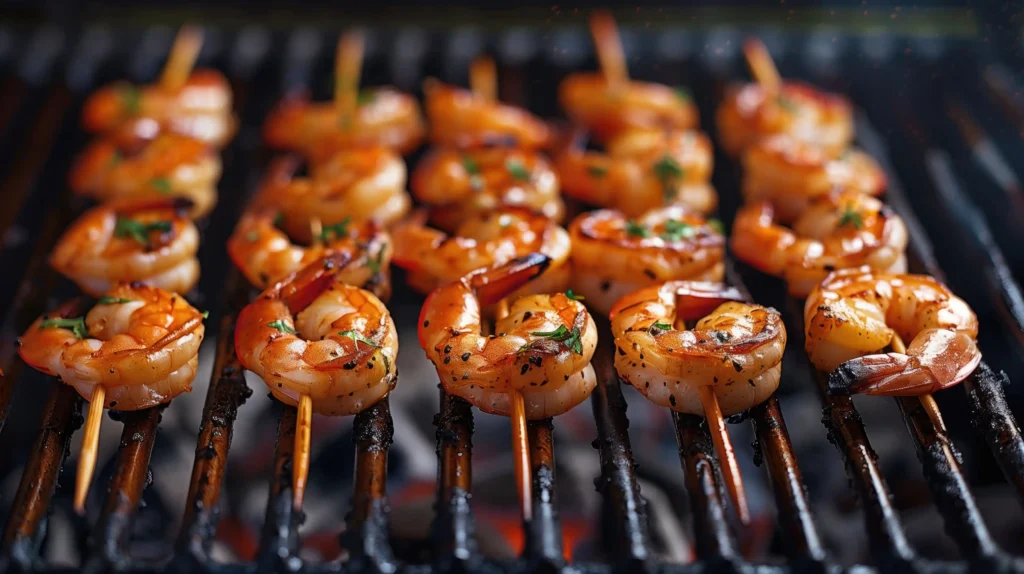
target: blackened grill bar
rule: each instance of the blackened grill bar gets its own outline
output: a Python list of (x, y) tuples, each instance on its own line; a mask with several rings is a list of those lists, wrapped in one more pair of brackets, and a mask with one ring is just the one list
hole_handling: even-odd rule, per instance
[[(525, 527), (524, 557), (512, 562), (487, 560), (479, 549), (471, 503), (473, 414), (469, 403), (441, 392), (436, 422), (438, 467), (436, 515), (432, 528), (434, 565), (403, 565), (396, 560), (388, 541), (387, 456), (394, 432), (387, 400), (355, 418), (356, 465), (352, 506), (342, 543), (349, 561), (317, 564), (299, 559), (299, 515), (291, 506), (291, 465), (295, 410), (281, 405), (273, 476), (268, 485), (268, 504), (257, 557), (253, 563), (223, 564), (211, 556), (235, 417), (251, 393), (233, 349), (233, 322), (252, 294), (238, 271), (228, 270), (221, 299), (208, 302), (219, 316), (214, 369), (204, 405), (183, 523), (171, 557), (154, 563), (137, 560), (126, 552), (124, 542), (147, 482), (151, 455), (162, 409), (127, 414), (108, 492), (84, 560), (92, 570), (244, 573), (269, 571), (372, 572), (443, 570), (488, 571), (501, 569), (558, 571), (565, 567), (554, 477), (552, 422), (540, 420), (529, 425), (536, 515)], [(605, 563), (573, 563), (572, 571), (597, 574), (611, 569), (653, 572), (819, 572), (835, 570), (823, 546), (776, 396), (749, 412), (785, 536), (786, 564), (752, 565), (743, 558), (733, 531), (710, 439), (698, 416), (672, 415), (695, 527), (697, 560), (687, 565), (664, 564), (656, 557), (629, 438), (626, 402), (613, 366), (613, 348), (607, 322), (601, 321), (601, 343), (594, 360), (599, 382), (592, 396), (601, 473), (594, 481), (602, 498), (600, 537)], [(939, 562), (921, 560), (910, 546), (860, 417), (849, 398), (827, 396), (821, 387), (828, 438), (838, 446), (865, 513), (865, 523), (879, 570), (901, 567), (913, 572), (1024, 571), (1021, 563), (998, 548), (982, 520), (947, 435), (934, 428), (915, 398), (898, 400), (938, 507), (965, 561)], [(39, 555), (46, 517), (73, 432), (81, 425), (82, 401), (69, 386), (52, 383), (39, 431), (14, 499), (0, 550), (0, 568), (48, 570)], [(54, 143), (59, 132), (77, 129), (78, 102), (93, 85), (71, 92), (61, 82), (53, 87), (31, 126), (32, 143), (19, 151), (14, 171), (4, 179), (3, 210), (13, 215), (21, 205), (54, 188), (58, 206), (72, 204), (61, 182), (76, 146)], [(966, 383), (974, 428), (985, 439), (1010, 483), (1024, 496), (1024, 441), (1002, 393), (1005, 377), (984, 364)], [(75, 210), (65, 208), (45, 210), (15, 296), (3, 319), (5, 337), (42, 312), (58, 280), (45, 258)], [(220, 203), (207, 230), (202, 250), (204, 267), (222, 245), (209, 245), (210, 236), (222, 238), (233, 225), (259, 165), (258, 155), (236, 143), (226, 152)], [(258, 83), (256, 71), (284, 60), (261, 57), (231, 79), (245, 130), (256, 130), (279, 91)], [(897, 182), (890, 194), (911, 230), (916, 269), (943, 277), (929, 242)], [(15, 380), (25, 377), (11, 349), (4, 347), (0, 429), (7, 416)], [(800, 351), (802, 316), (795, 300), (781, 305), (791, 332), (791, 353)], [(771, 291), (769, 280), (746, 273), (747, 285), (733, 272), (729, 282), (758, 294)], [(784, 375), (784, 385), (815, 385), (809, 363)], [(738, 190), (734, 180), (718, 188), (723, 197)], [(302, 64), (310, 71), (318, 54), (309, 53)], [(716, 173), (729, 177), (730, 166), (721, 164)], [(56, 185), (44, 186), (31, 183), (41, 177)], [(558, 68), (564, 64), (552, 59), (543, 63)]]

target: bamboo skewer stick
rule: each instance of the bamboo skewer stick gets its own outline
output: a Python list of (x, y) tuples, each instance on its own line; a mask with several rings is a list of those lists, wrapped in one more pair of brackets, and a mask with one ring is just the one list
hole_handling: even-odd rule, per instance
[(340, 39), (337, 48), (335, 67), (335, 81), (334, 98), (340, 121), (343, 126), (350, 124), (358, 106), (358, 93), (365, 47), (362, 32), (350, 31), (343, 34)]
[(771, 95), (779, 94), (782, 84), (781, 77), (765, 45), (759, 39), (751, 38), (745, 41), (743, 49), (750, 70), (756, 81)]
[(470, 87), (472, 92), (478, 96), (494, 102), (497, 98), (497, 75), (495, 63), (490, 57), (482, 56), (473, 61), (470, 70)]
[(83, 441), (78, 463), (74, 500), (74, 511), (80, 515), (84, 515), (86, 498), (95, 468), (98, 455), (98, 443), (105, 400), (105, 388), (97, 383), (93, 388), (83, 436)]
[(629, 81), (629, 77), (623, 49), (615, 20), (609, 12), (602, 10), (593, 13), (590, 20), (590, 26), (596, 49), (601, 70), (605, 77), (610, 92), (614, 94), (623, 90)]
[(293, 458), (292, 486), (293, 490), (293, 504), (296, 509), (301, 509), (309, 471), (311, 445), (312, 399), (310, 395), (302, 394), (297, 407), (296, 429)]
[(190, 26), (184, 26), (178, 33), (160, 78), (160, 86), (171, 91), (181, 89), (186, 83), (197, 61), (203, 42), (203, 32), (198, 28)]
[(740, 521), (744, 525), (748, 525), (750, 521), (749, 509), (738, 463), (732, 444), (725, 425), (725, 421), (713, 388), (709, 386), (700, 386), (700, 396), (713, 443), (719, 459), (726, 488)]

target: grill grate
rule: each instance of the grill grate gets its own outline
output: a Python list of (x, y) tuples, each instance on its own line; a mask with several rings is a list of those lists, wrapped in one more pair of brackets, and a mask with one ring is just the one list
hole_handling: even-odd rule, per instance
[[(243, 278), (228, 264), (223, 246), (266, 157), (259, 144), (259, 124), (282, 92), (329, 68), (328, 35), (309, 28), (282, 36), (255, 27), (214, 34), (200, 60), (227, 69), (243, 129), (225, 153), (220, 203), (203, 231), (201, 304), (210, 309), (217, 341), (213, 372), (203, 411), (183, 523), (171, 556), (150, 561), (128, 555), (127, 544), (136, 510), (151, 478), (149, 466), (162, 408), (127, 414), (103, 510), (88, 542), (85, 564), (91, 570), (214, 572), (290, 571), (323, 572), (358, 571), (557, 571), (565, 568), (555, 487), (552, 423), (545, 420), (529, 424), (535, 517), (525, 528), (526, 547), (521, 561), (486, 560), (479, 551), (471, 506), (473, 413), (467, 402), (441, 393), (436, 423), (438, 468), (436, 517), (430, 534), (436, 563), (422, 566), (400, 565), (388, 544), (385, 471), (394, 428), (387, 400), (355, 417), (356, 460), (353, 501), (342, 543), (349, 561), (310, 564), (299, 558), (298, 526), (303, 518), (291, 509), (291, 463), (296, 410), (281, 405), (274, 469), (258, 556), (252, 564), (221, 564), (211, 556), (234, 421), (250, 393), (232, 346), (235, 316), (252, 295)], [(14, 282), (0, 291), (5, 302), (0, 351), (0, 429), (8, 418), (14, 391), (41, 379), (14, 359), (13, 336), (68, 290), (44, 261), (53, 243), (80, 207), (62, 183), (74, 152), (85, 142), (77, 127), (81, 101), (97, 83), (118, 77), (152, 75), (171, 35), (123, 33), (96, 26), (76, 35), (45, 27), (24, 35), (0, 30), (18, 49), (0, 51), (0, 72), (4, 106), (0, 107), (0, 143), (15, 159), (1, 168), (0, 225), (8, 245), (0, 258)], [(727, 518), (719, 468), (700, 418), (675, 413), (673, 421), (694, 524), (697, 561), (686, 565), (662, 564), (655, 555), (629, 438), (626, 402), (612, 365), (612, 346), (606, 321), (594, 363), (600, 382), (592, 395), (601, 475), (594, 480), (602, 499), (600, 542), (608, 562), (572, 564), (575, 572), (820, 572), (837, 570), (824, 548), (776, 396), (750, 411), (760, 458), (767, 470), (784, 535), (785, 565), (752, 565), (745, 561)], [(857, 410), (849, 397), (828, 397), (803, 354), (800, 304), (781, 295), (777, 283), (746, 268), (728, 270), (731, 283), (750, 287), (757, 301), (782, 308), (791, 337), (783, 389), (817, 386), (829, 440), (838, 448), (861, 506), (877, 570), (1024, 572), (1024, 564), (997, 547), (980, 516), (951, 441), (932, 426), (916, 399), (898, 399), (933, 497), (964, 562), (923, 561), (910, 545)], [(459, 30), (447, 39), (416, 29), (374, 31), (366, 69), (372, 84), (390, 80), (409, 90), (443, 58), (445, 79), (457, 79), (477, 47), (494, 45), (511, 72), (503, 75), (502, 93), (545, 113), (554, 113), (553, 98), (542, 90), (572, 69), (588, 65), (589, 41), (581, 27), (546, 34), (522, 28), (499, 36)], [(933, 145), (916, 142), (922, 112), (902, 116), (900, 107), (927, 97), (929, 82), (897, 94), (895, 106), (876, 89), (878, 76), (895, 77), (910, 68), (918, 80), (942, 68), (942, 51), (972, 60), (972, 79), (989, 59), (967, 39), (941, 39), (939, 55), (908, 59), (894, 54), (906, 39), (870, 40), (837, 32), (839, 47), (823, 51), (857, 80), (851, 95), (870, 112), (858, 121), (862, 144), (893, 174), (921, 174), (920, 160)], [(82, 423), (82, 400), (65, 384), (32, 385), (22, 400), (45, 399), (42, 420), (10, 512), (0, 551), (0, 569), (47, 569), (38, 557), (59, 474), (72, 434)], [(641, 35), (624, 31), (629, 51), (653, 55), (637, 64), (636, 75), (695, 87), (706, 127), (726, 79), (738, 73), (738, 31), (717, 26), (704, 33), (672, 30)], [(950, 267), (961, 271), (980, 265), (987, 280), (964, 288), (984, 317), (983, 347), (1015, 375), (1020, 375), (1020, 293), (1007, 258), (993, 255)], [(932, 242), (936, 225), (947, 225), (966, 236), (989, 230), (982, 215), (960, 218), (964, 206), (980, 214), (952, 181), (925, 183), (924, 190), (946, 185), (938, 203), (921, 194), (912, 196), (894, 179), (888, 199), (906, 219), (912, 240), (912, 269), (944, 277)], [(1024, 499), (1024, 442), (1003, 393), (1008, 377), (984, 364), (965, 384), (973, 425), (1018, 494)], [(851, 91), (824, 64), (809, 56), (783, 58), (781, 71)], [(715, 178), (727, 220), (737, 208), (738, 172), (721, 156)], [(774, 31), (770, 45), (785, 44), (789, 55), (804, 55), (821, 38)], [(891, 123), (890, 144), (905, 147), (895, 166), (868, 118)], [(966, 246), (992, 253), (997, 240), (988, 232)], [(16, 242), (16, 229), (32, 229), (32, 241)], [(955, 290), (970, 280), (951, 273)], [(688, 59), (680, 56), (696, 46), (706, 46)], [(913, 216), (915, 206), (927, 216), (923, 223)], [(962, 97), (978, 102), (973, 90)]]

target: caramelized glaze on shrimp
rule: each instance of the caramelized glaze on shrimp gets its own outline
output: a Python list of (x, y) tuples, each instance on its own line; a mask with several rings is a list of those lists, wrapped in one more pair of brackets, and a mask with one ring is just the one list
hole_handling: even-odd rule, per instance
[(878, 199), (852, 192), (844, 192), (816, 200), (794, 224), (792, 230), (776, 224), (772, 205), (764, 201), (749, 203), (738, 212), (732, 229), (731, 248), (736, 257), (764, 272), (783, 277), (788, 283), (789, 292), (796, 297), (804, 297), (832, 270), (867, 265), (876, 270), (902, 274), (906, 269), (905, 249), (908, 241), (907, 231), (900, 217)]
[(173, 133), (161, 133), (152, 139), (140, 138), (125, 139), (117, 138), (101, 138), (90, 144), (77, 159), (69, 174), (69, 185), (76, 194), (88, 196), (102, 202), (127, 198), (156, 200), (171, 197), (182, 197), (192, 201), (192, 217), (204, 216), (213, 208), (217, 197), (216, 186), (221, 173), (221, 161), (213, 149), (199, 140)]
[(556, 158), (556, 166), (566, 194), (582, 202), (618, 210), (632, 217), (661, 206), (679, 204), (701, 213), (710, 213), (717, 205), (717, 195), (709, 182), (713, 161), (711, 143), (701, 132), (685, 131), (634, 130), (621, 135), (608, 143), (606, 154), (581, 149), (581, 138), (575, 137)]
[(118, 200), (90, 209), (67, 229), (58, 241), (49, 259), (52, 267), (75, 282), (83, 291), (97, 297), (109, 290), (114, 283), (138, 281), (168, 291), (186, 294), (199, 280), (199, 263), (196, 257), (199, 245), (199, 235), (195, 225), (185, 216), (192, 204), (182, 199), (161, 198), (149, 200)]
[(527, 419), (536, 420), (561, 414), (586, 399), (597, 382), (590, 363), (597, 341), (597, 332), (593, 320), (581, 303), (563, 294), (525, 296), (511, 303), (508, 315), (496, 321), (494, 336), (481, 335), (481, 307), (495, 303), (543, 272), (548, 260), (544, 255), (532, 254), (488, 270), (482, 270), (435, 290), (427, 299), (421, 311), (419, 323), (419, 343), (436, 367), (443, 386), (448, 393), (465, 398), (487, 413), (510, 415), (509, 394), (519, 390), (524, 398)]
[[(957, 384), (972, 373), (980, 361), (982, 355), (975, 344), (979, 322), (970, 307), (943, 284), (929, 276), (886, 274), (864, 267), (837, 271), (829, 275), (810, 295), (805, 303), (805, 346), (810, 359), (821, 372), (835, 371), (829, 381), (829, 392), (905, 396), (926, 394)], [(905, 353), (881, 353), (892, 341), (895, 334), (908, 343)]]
[(622, 133), (635, 129), (661, 129), (690, 130), (698, 127), (699, 119), (696, 107), (685, 90), (654, 83), (631, 81), (612, 90), (605, 73), (579, 73), (571, 75), (560, 84), (558, 92), (559, 103), (573, 121), (591, 130), (600, 141), (607, 141)]
[(573, 221), (569, 228), (572, 245), (572, 286), (575, 292), (583, 295), (591, 308), (606, 315), (620, 298), (643, 287), (672, 279), (720, 282), (724, 275), (724, 238), (719, 230), (708, 224), (704, 217), (678, 206), (655, 209), (632, 221), (618, 211), (602, 210), (582, 214)]
[(385, 305), (371, 293), (338, 281), (338, 275), (350, 261), (348, 253), (331, 252), (269, 288), (239, 314), (235, 332), (235, 349), (242, 365), (262, 378), (275, 398), (288, 405), (296, 406), (301, 395), (311, 396), (314, 411), (328, 415), (351, 415), (362, 411), (386, 396), (397, 382), (396, 362), (398, 350), (398, 339), (395, 326)]
[(425, 107), (431, 128), (430, 137), (433, 144), (461, 148), (469, 148), (495, 144), (509, 144), (513, 147), (532, 150), (546, 147), (550, 144), (551, 132), (547, 125), (524, 109), (499, 102), (464, 89), (433, 81), (425, 84)]
[[(726, 416), (746, 410), (767, 399), (779, 385), (782, 358), (788, 336), (779, 313), (773, 309), (741, 302), (740, 292), (720, 284), (672, 281), (642, 289), (617, 302), (610, 315), (616, 348), (615, 365), (619, 375), (653, 402), (682, 412), (704, 416), (699, 389), (703, 386), (713, 386), (722, 413)], [(676, 327), (686, 321), (697, 321), (691, 330)]]
[(29, 365), (74, 387), (83, 398), (89, 401), (97, 384), (105, 388), (105, 407), (125, 411), (141, 410), (161, 404), (190, 389), (198, 363), (198, 350), (204, 335), (203, 315), (178, 295), (154, 287), (122, 283), (112, 287), (84, 317), (70, 317), (71, 306), (67, 306), (57, 315), (46, 315), (36, 320), (19, 340), (18, 354)]
[(432, 207), (430, 218), (432, 224), (453, 233), (463, 221), (477, 214), (508, 206), (526, 207), (558, 222), (564, 215), (564, 205), (559, 194), (559, 180), (550, 163), (540, 154), (522, 149), (490, 147), (461, 151), (450, 148), (440, 148), (433, 151), (419, 164), (413, 174), (411, 189), (417, 200)]
[(778, 95), (772, 96), (759, 84), (747, 84), (731, 87), (716, 113), (716, 120), (722, 147), (729, 155), (737, 156), (748, 147), (761, 139), (771, 135), (784, 133), (796, 139), (824, 149), (831, 157), (835, 157), (848, 147), (853, 138), (853, 123), (851, 106), (844, 97), (819, 90), (809, 85), (797, 82), (784, 82)]

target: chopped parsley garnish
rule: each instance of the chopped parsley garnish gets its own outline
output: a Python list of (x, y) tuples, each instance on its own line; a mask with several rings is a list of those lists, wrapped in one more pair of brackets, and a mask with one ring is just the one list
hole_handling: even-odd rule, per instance
[(283, 229), (284, 217), (283, 213), (279, 212), (274, 216), (273, 222), (273, 226), (279, 229)]
[(471, 175), (476, 175), (480, 173), (479, 166), (475, 159), (469, 156), (463, 156), (461, 159), (461, 163), (466, 172)]
[(666, 203), (672, 201), (674, 194), (673, 185), (684, 176), (684, 171), (677, 161), (666, 154), (653, 167), (653, 172), (662, 184), (663, 194)]
[[(530, 332), (530, 335), (544, 338), (550, 340), (564, 343), (566, 347), (577, 354), (582, 354), (582, 342), (580, 329), (576, 327), (570, 330), (561, 324), (555, 331), (544, 331)], [(532, 344), (525, 346), (524, 350)]]
[(163, 194), (170, 194), (172, 191), (172, 187), (170, 181), (166, 178), (162, 177), (158, 177), (151, 180), (150, 185), (160, 193)]
[(97, 304), (105, 305), (106, 304), (120, 304), (133, 302), (133, 300), (124, 298), (107, 296), (102, 296), (97, 300)]
[(357, 349), (359, 342), (375, 348), (380, 348), (380, 346), (371, 340), (365, 337), (357, 331), (351, 330), (347, 330), (345, 331), (340, 331), (338, 335), (351, 338), (356, 344)]
[(707, 220), (706, 225), (713, 230), (721, 234), (725, 235), (725, 229), (724, 225), (721, 220), (714, 218)]
[(587, 168), (588, 174), (592, 177), (596, 178), (600, 178), (606, 175), (608, 170), (606, 168), (598, 166), (591, 166)]
[(201, 312), (201, 315), (203, 319), (207, 319), (209, 316), (209, 311), (207, 310), (205, 310)]
[(688, 89), (684, 87), (675, 87), (674, 91), (678, 99), (685, 101), (692, 101), (692, 95)]
[(516, 179), (525, 181), (530, 179), (530, 173), (520, 160), (510, 159), (506, 161), (505, 166), (508, 172)]
[(132, 219), (123, 217), (118, 217), (116, 221), (114, 233), (116, 237), (129, 237), (135, 240), (140, 244), (144, 246), (149, 246), (149, 234), (154, 231), (165, 233), (171, 231), (173, 224), (169, 221), (157, 221), (149, 223), (141, 223)]
[(366, 105), (373, 103), (376, 99), (376, 92), (372, 90), (360, 90), (357, 95), (356, 102), (359, 107)]
[(320, 241), (329, 241), (333, 235), (333, 239), (340, 239), (347, 236), (348, 227), (351, 222), (351, 217), (346, 217), (341, 221), (331, 225), (323, 226), (319, 236)]
[(292, 327), (280, 319), (279, 319), (267, 324), (267, 326), (278, 330), (284, 333), (294, 335), (298, 332)]
[(140, 90), (135, 86), (126, 84), (119, 87), (119, 93), (125, 112), (128, 116), (136, 116), (140, 111), (140, 103), (141, 95)]
[(367, 265), (371, 272), (376, 275), (381, 272), (384, 254), (387, 247), (387, 243), (382, 244), (375, 257), (368, 258)]
[(88, 337), (88, 333), (84, 317), (78, 317), (76, 318), (58, 318), (44, 319), (40, 324), (40, 329), (55, 328), (59, 328), (71, 330), (76, 337), (82, 339)]
[(625, 232), (631, 237), (636, 237), (645, 238), (650, 237), (650, 230), (644, 225), (631, 220), (628, 220), (625, 225)]
[(574, 293), (572, 289), (570, 289), (565, 292), (565, 296), (573, 300), (577, 301), (581, 301), (585, 300), (585, 297)]
[(677, 241), (694, 237), (696, 234), (696, 227), (690, 224), (680, 221), (669, 219), (664, 224), (664, 230), (660, 236), (663, 239), (671, 241)]
[(780, 107), (789, 112), (794, 112), (798, 111), (799, 107), (797, 103), (785, 96), (781, 94), (777, 98), (777, 102)]
[(848, 205), (844, 207), (844, 211), (840, 214), (838, 224), (839, 227), (851, 226), (857, 229), (861, 229), (863, 226), (863, 216), (851, 206)]
[(672, 327), (670, 324), (658, 321), (654, 323), (651, 327), (653, 329), (658, 329), (664, 331), (668, 331), (672, 329)]

